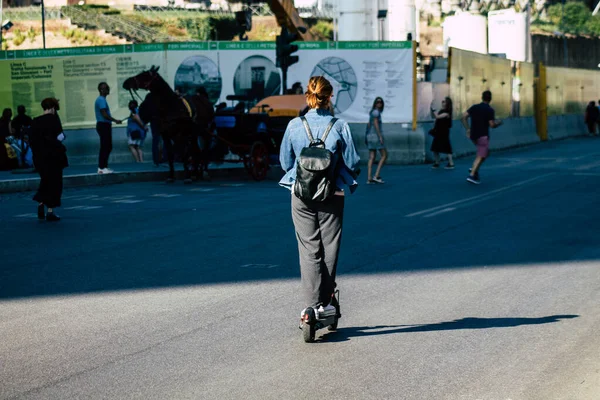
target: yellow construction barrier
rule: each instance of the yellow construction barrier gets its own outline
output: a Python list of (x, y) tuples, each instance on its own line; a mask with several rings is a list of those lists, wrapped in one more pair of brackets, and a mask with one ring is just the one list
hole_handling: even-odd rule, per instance
[(591, 101), (598, 101), (600, 94), (600, 71), (557, 67), (546, 67), (546, 72), (548, 107), (548, 115), (577, 114), (583, 115), (587, 104)]
[(481, 102), (481, 95), (483, 91), (490, 90), (493, 96), (492, 104), (498, 118), (504, 118), (511, 115), (512, 80), (511, 75), (511, 61), (509, 60), (459, 49), (452, 48), (450, 63), (450, 96), (454, 103), (456, 115), (465, 111), (472, 105)]
[(539, 63), (538, 77), (536, 78), (535, 87), (535, 107), (536, 127), (537, 133), (541, 140), (544, 141), (548, 140), (547, 117), (548, 113), (547, 96), (547, 92), (548, 88), (546, 78), (546, 67), (541, 63)]

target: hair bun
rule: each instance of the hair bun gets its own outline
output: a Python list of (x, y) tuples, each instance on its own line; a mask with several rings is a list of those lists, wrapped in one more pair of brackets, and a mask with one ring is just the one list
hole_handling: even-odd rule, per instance
[(329, 105), (329, 101), (331, 96), (333, 92), (333, 88), (331, 84), (327, 79), (322, 76), (315, 76), (311, 77), (307, 86), (306, 99), (307, 97), (307, 103), (310, 108), (325, 108)]

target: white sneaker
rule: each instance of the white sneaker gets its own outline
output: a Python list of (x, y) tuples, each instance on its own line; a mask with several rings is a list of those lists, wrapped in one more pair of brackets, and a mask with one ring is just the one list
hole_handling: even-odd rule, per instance
[(336, 308), (332, 305), (330, 304), (325, 307), (321, 306), (320, 306), (318, 310), (317, 311), (317, 316), (319, 319), (328, 317), (333, 316), (336, 314)]

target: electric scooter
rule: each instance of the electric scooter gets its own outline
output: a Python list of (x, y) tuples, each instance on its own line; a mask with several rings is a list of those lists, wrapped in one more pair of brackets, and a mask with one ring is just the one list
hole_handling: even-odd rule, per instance
[(326, 328), (330, 331), (336, 331), (338, 326), (338, 321), (341, 316), (339, 300), (339, 290), (336, 290), (332, 296), (331, 304), (335, 307), (336, 311), (334, 315), (321, 317), (318, 312), (318, 307), (307, 307), (302, 315), (299, 328), (302, 330), (304, 343), (314, 343), (316, 331), (321, 329)]

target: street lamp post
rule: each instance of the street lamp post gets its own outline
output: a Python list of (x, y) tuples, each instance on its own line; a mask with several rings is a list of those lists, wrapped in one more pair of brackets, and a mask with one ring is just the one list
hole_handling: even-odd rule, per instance
[(44, 0), (42, 0), (41, 3), (42, 29), (43, 47), (45, 50), (46, 48), (45, 27), (45, 9)]

